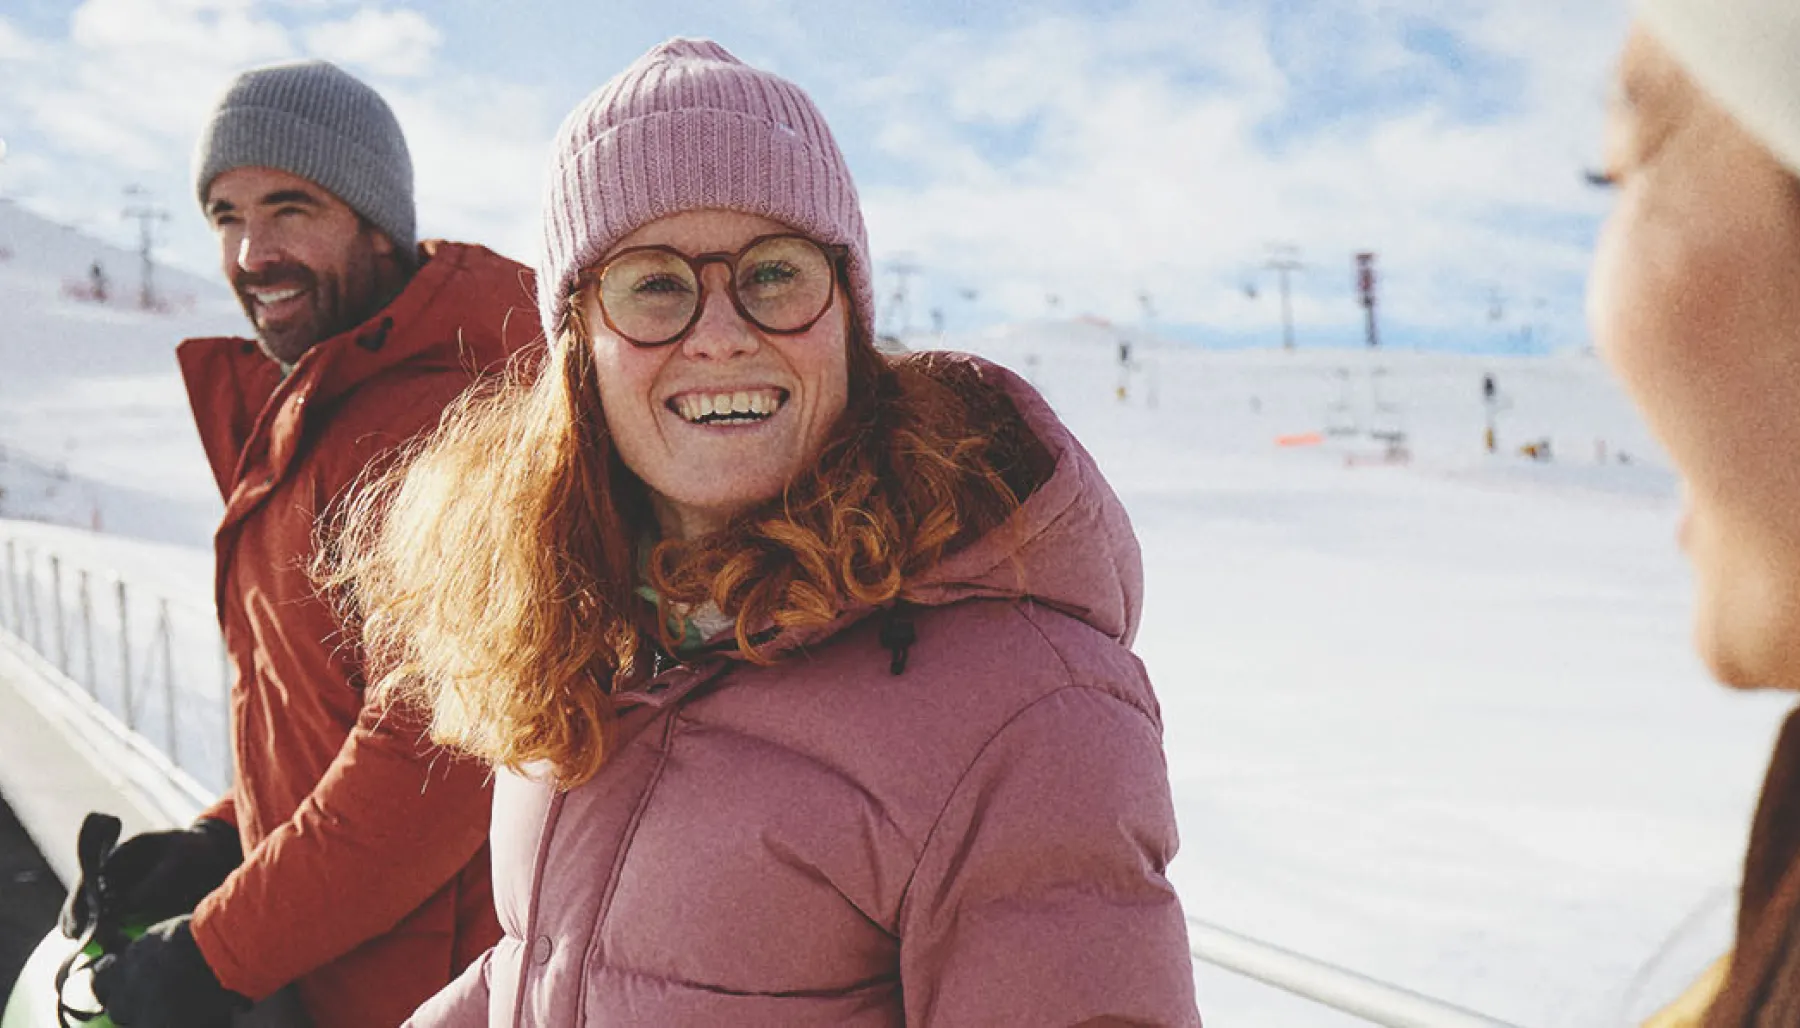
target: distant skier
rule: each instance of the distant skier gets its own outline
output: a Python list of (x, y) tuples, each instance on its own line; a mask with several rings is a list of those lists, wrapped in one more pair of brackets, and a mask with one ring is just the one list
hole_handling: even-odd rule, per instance
[(1485, 419), (1484, 437), (1484, 448), (1489, 454), (1497, 451), (1497, 424), (1499, 415), (1510, 408), (1511, 401), (1498, 387), (1495, 375), (1491, 373), (1484, 373), (1482, 385), (1482, 400)]
[(89, 295), (95, 302), (103, 304), (107, 302), (109, 293), (109, 283), (104, 267), (97, 259), (90, 265), (89, 274)]
[(1487, 452), (1492, 453), (1497, 450), (1497, 416), (1499, 409), (1499, 398), (1495, 376), (1491, 373), (1486, 373), (1483, 378), (1482, 390), (1484, 411), (1486, 420), (1484, 435), (1484, 444)]
[[(370, 700), (355, 650), (308, 574), (321, 517), (369, 465), (435, 422), (446, 404), (508, 355), (502, 327), (531, 294), (528, 269), (476, 246), (434, 241), (415, 246), (412, 166), (398, 122), (380, 96), (336, 66), (314, 61), (261, 67), (236, 78), (211, 114), (195, 158), (197, 196), (221, 248), (223, 268), (255, 330), (255, 339), (194, 339), (178, 351), (200, 432), (227, 507), (217, 538), (217, 599), (233, 670), (234, 785), (192, 828), (137, 836), (123, 844), (101, 869), (101, 891), (121, 897), (126, 918), (164, 919), (122, 954), (97, 966), (92, 987), (117, 1024), (152, 1028), (224, 1025), (231, 1011), (292, 984), (319, 1028), (392, 1028), (498, 937), (485, 846), (491, 792), (484, 767), (431, 749), (416, 714)], [(64, 926), (78, 929), (86, 914), (75, 902)]]
[[(1696, 638), (1701, 657), (1718, 679), (1737, 687), (1800, 691), (1800, 409), (1800, 151), (1800, 6), (1789, 0), (1639, 0), (1637, 24), (1625, 45), (1606, 128), (1604, 180), (1621, 194), (1602, 235), (1590, 283), (1590, 313), (1596, 341), (1681, 474), (1687, 509), (1680, 535), (1696, 580)], [(1751, 1028), (1800, 1025), (1800, 714), (1790, 714), (1775, 745), (1744, 858), (1734, 950), (1647, 1025)], [(1666, 759), (1681, 760), (1684, 738), (1672, 731)]]

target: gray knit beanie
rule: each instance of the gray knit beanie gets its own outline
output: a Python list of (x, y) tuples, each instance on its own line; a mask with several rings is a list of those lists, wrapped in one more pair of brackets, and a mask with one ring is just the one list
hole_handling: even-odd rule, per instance
[(388, 104), (370, 87), (331, 63), (312, 60), (264, 66), (241, 73), (221, 96), (201, 136), (195, 157), (195, 180), (199, 200), (204, 208), (211, 183), (219, 174), (238, 167), (259, 166), (282, 170), (314, 183), (337, 197), (387, 235), (402, 255), (410, 256), (416, 246), (412, 164), (402, 131)]
[(1637, 13), (1647, 27), (1684, 67), (1688, 74), (1792, 172), (1800, 176), (1800, 6), (1792, 0), (1638, 0)]

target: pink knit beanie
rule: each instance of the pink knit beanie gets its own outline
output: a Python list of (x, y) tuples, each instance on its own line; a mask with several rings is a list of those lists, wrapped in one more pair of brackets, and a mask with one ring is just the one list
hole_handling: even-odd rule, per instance
[(818, 240), (848, 246), (849, 297), (864, 328), (874, 330), (874, 297), (865, 225), (849, 170), (820, 112), (799, 87), (775, 75), (749, 67), (711, 40), (675, 38), (656, 46), (583, 101), (564, 122), (555, 139), (543, 210), (543, 237), (537, 277), (540, 313), (546, 337), (553, 341), (568, 312), (568, 298), (578, 274), (607, 253), (622, 238), (657, 218), (700, 208), (726, 209), (772, 218)]

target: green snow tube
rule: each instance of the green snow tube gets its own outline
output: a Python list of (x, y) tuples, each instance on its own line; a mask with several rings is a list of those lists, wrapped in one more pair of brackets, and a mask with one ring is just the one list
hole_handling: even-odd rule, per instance
[[(113, 1022), (99, 1011), (87, 988), (87, 976), (83, 974), (70, 975), (59, 992), (57, 984), (60, 968), (71, 955), (77, 953), (77, 943), (53, 929), (36, 948), (21, 971), (0, 1022), (0, 1028), (81, 1028), (113, 1028)], [(64, 1003), (73, 1011), (65, 1020), (59, 1019)], [(85, 1021), (77, 1019), (76, 1013), (85, 1014), (92, 1012), (98, 1015)], [(90, 958), (100, 954), (96, 947)]]
[(22, 969), (0, 1020), (0, 1028), (52, 1028), (57, 1025), (57, 1003), (53, 991), (55, 974), (66, 953), (72, 948), (72, 942), (53, 930), (34, 951)]
[[(116, 912), (108, 910), (98, 894), (99, 870), (116, 843), (122, 827), (117, 817), (91, 812), (83, 822), (78, 841), (78, 859), (91, 911), (97, 912), (83, 937), (71, 940), (54, 928), (37, 947), (20, 973), (0, 1020), (0, 1028), (117, 1028), (101, 1010), (89, 988), (91, 966), (101, 955), (120, 951), (145, 932), (146, 925), (120, 923)], [(234, 1028), (312, 1028), (295, 989), (291, 985), (233, 1018)]]
[(37, 947), (22, 970), (0, 1021), (0, 1028), (114, 1028), (113, 1022), (101, 1011), (88, 989), (88, 972), (95, 960), (109, 952), (118, 952), (144, 932), (146, 925), (122, 925), (101, 901), (98, 889), (99, 869), (117, 842), (122, 827), (117, 817), (91, 812), (83, 822), (78, 841), (78, 858), (93, 917), (85, 934), (71, 941), (54, 928)]

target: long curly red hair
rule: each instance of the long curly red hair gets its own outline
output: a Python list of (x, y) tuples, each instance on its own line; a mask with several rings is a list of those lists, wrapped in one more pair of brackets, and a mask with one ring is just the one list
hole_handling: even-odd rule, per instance
[(847, 407), (818, 458), (776, 498), (737, 517), (724, 530), (702, 539), (658, 541), (648, 557), (648, 583), (662, 598), (655, 612), (636, 592), (641, 576), (637, 542), (657, 533), (645, 486), (620, 460), (606, 428), (585, 329), (575, 320), (542, 358), (521, 363), (497, 384), (473, 390), (448, 409), (438, 430), (373, 478), (339, 516), (321, 571), (359, 635), (371, 679), (384, 694), (428, 709), (434, 741), (510, 769), (546, 762), (565, 788), (591, 779), (605, 761), (614, 687), (644, 675), (672, 611), (710, 602), (735, 621), (737, 648), (746, 660), (769, 662), (766, 630), (825, 625), (845, 611), (893, 603), (910, 580), (975, 538), (1002, 525), (1044, 473), (1047, 459), (1004, 395), (963, 364), (918, 354), (892, 360), (875, 351), (863, 326), (851, 323)]

